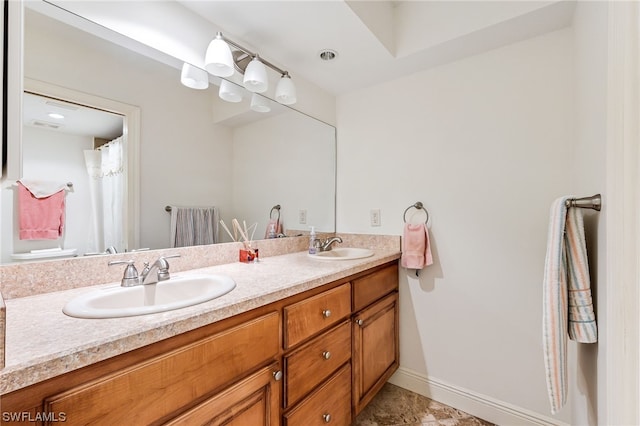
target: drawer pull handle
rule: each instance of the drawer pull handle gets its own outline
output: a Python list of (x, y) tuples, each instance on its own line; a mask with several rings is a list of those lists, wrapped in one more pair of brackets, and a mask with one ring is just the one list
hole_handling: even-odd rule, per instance
[(280, 381), (282, 378), (283, 374), (281, 370), (277, 370), (279, 371), (275, 371), (272, 373), (274, 378), (276, 381)]
[(322, 311), (322, 314), (324, 318), (329, 318), (331, 315), (331, 311), (328, 309)]
[(324, 415), (322, 416), (325, 423), (329, 423), (331, 420), (331, 415), (328, 413), (324, 413), (326, 414), (322, 414)]
[(356, 319), (355, 322), (357, 325), (362, 326), (364, 322), (362, 319)]
[(322, 353), (322, 357), (326, 360), (329, 360), (331, 358), (331, 354), (330, 351), (325, 351)]

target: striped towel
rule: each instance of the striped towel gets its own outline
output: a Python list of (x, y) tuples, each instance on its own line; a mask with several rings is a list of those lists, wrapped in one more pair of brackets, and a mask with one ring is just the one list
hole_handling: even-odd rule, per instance
[(566, 403), (568, 385), (567, 376), (567, 337), (582, 343), (592, 343), (597, 341), (597, 331), (590, 290), (590, 282), (582, 213), (580, 208), (567, 209), (566, 201), (573, 197), (562, 197), (554, 201), (551, 208), (543, 286), (543, 343), (546, 378), (552, 413), (557, 413)]
[(218, 240), (218, 211), (216, 207), (181, 207), (171, 206), (171, 224), (170, 247), (185, 247), (189, 246), (215, 244)]

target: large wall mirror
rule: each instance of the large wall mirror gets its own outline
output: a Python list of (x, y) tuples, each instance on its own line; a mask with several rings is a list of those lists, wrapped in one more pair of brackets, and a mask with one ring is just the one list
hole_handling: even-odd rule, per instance
[[(13, 234), (2, 232), (2, 264), (15, 261), (16, 255), (53, 249), (76, 250), (77, 255), (101, 253), (115, 244), (96, 233), (96, 227), (112, 227), (114, 218), (122, 212), (120, 250), (156, 249), (170, 247), (171, 214), (166, 206), (214, 206), (227, 224), (233, 217), (248, 224), (258, 223), (254, 239), (265, 238), (270, 217), (278, 215), (288, 235), (307, 231), (311, 225), (324, 232), (335, 232), (335, 200), (336, 136), (334, 127), (265, 98), (269, 112), (257, 112), (250, 108), (251, 94), (243, 89), (242, 102), (231, 103), (220, 100), (218, 82), (212, 80), (208, 90), (195, 90), (180, 84), (180, 69), (126, 48), (93, 34), (88, 20), (79, 29), (28, 6), (24, 12), (24, 73), (25, 91), (23, 102), (22, 178), (59, 180), (73, 184), (66, 196), (66, 224), (64, 234), (59, 240), (23, 241), (19, 239), (16, 222), (19, 214), (17, 195), (3, 198), (2, 221), (12, 220)], [(96, 185), (107, 189), (111, 184), (96, 183), (90, 172), (111, 157), (111, 168), (96, 174), (111, 177), (118, 169), (124, 173), (119, 191), (108, 195), (100, 214), (95, 214)], [(114, 169), (111, 151), (122, 152), (121, 166)], [(218, 232), (218, 242), (230, 241), (225, 232)], [(51, 112), (66, 116), (62, 119), (49, 116)], [(96, 26), (102, 35), (106, 29)], [(81, 117), (71, 122), (76, 113)]]

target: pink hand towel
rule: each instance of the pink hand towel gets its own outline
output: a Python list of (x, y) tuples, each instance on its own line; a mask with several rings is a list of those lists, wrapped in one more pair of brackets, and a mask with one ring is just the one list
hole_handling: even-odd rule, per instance
[(64, 212), (65, 208), (65, 190), (60, 190), (47, 197), (38, 198), (33, 194), (20, 182), (18, 182), (19, 236), (20, 240), (29, 240), (56, 239), (62, 236), (65, 216)]
[(401, 265), (406, 268), (418, 270), (433, 263), (430, 246), (428, 230), (425, 223), (417, 224), (406, 223), (404, 227), (404, 232), (402, 240), (402, 248)]

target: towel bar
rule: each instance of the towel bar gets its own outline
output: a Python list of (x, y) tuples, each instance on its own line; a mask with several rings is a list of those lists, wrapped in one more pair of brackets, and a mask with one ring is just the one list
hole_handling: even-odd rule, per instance
[(566, 206), (569, 207), (587, 208), (599, 211), (601, 210), (601, 194), (597, 194), (589, 197), (577, 198), (570, 199), (566, 201)]
[(403, 219), (405, 223), (407, 222), (406, 217), (407, 212), (412, 208), (418, 209), (419, 210), (423, 210), (426, 214), (426, 218), (425, 223), (428, 223), (429, 217), (429, 213), (427, 209), (424, 206), (422, 202), (419, 201), (406, 208), (403, 215)]
[(270, 210), (270, 214), (269, 215), (270, 219), (272, 219), (272, 215), (274, 210), (278, 211), (277, 212), (277, 218), (278, 222), (280, 218), (280, 213), (281, 205), (277, 204)]
[[(72, 187), (74, 186), (73, 182), (67, 182), (66, 185), (68, 189), (74, 188)], [(17, 187), (17, 185), (18, 181), (15, 182), (10, 186)]]

